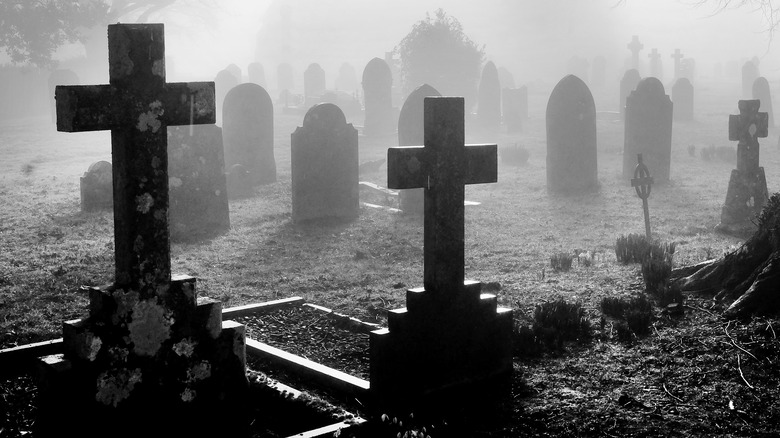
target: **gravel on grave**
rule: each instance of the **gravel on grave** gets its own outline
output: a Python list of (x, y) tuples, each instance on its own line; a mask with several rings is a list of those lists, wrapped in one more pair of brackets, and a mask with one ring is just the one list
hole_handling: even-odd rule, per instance
[(304, 306), (297, 306), (277, 310), (266, 314), (232, 318), (236, 321), (245, 325), (247, 330), (247, 337), (357, 377), (368, 380), (369, 376), (369, 334), (357, 333), (349, 329), (343, 324), (329, 317), (327, 313)]

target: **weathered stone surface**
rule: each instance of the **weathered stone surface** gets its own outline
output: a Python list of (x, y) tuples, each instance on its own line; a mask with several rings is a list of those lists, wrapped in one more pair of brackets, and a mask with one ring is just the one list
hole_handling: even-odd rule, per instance
[(717, 229), (724, 232), (736, 234), (747, 234), (755, 230), (755, 218), (762, 210), (768, 199), (768, 192), (764, 169), (759, 164), (759, 147), (758, 138), (765, 138), (768, 134), (768, 114), (764, 112), (757, 112), (761, 104), (761, 100), (741, 100), (737, 103), (741, 114), (729, 116), (729, 140), (739, 142), (737, 148), (737, 168), (732, 170), (729, 183), (726, 199), (721, 212), (721, 221)]
[(236, 87), (226, 96), (223, 108), (223, 135), (225, 150), (225, 164), (228, 169), (235, 164), (242, 164), (250, 174), (254, 184), (267, 184), (276, 182), (276, 166), (274, 152), (273, 104), (269, 95), (261, 86), (253, 83), (245, 83)]
[(758, 77), (752, 84), (752, 98), (760, 100), (760, 106), (767, 114), (769, 127), (774, 127), (774, 122), (772, 98), (769, 84), (766, 78), (762, 77)]
[(598, 190), (596, 111), (592, 95), (586, 84), (573, 74), (562, 78), (553, 90), (547, 104), (546, 115), (547, 149), (547, 189), (549, 193), (572, 194)]
[(312, 106), (304, 117), (303, 126), (296, 128), (291, 137), (292, 209), (293, 220), (297, 222), (321, 219), (353, 219), (359, 215), (359, 189), (358, 172), (359, 162), (357, 129), (347, 123), (343, 112), (335, 105), (327, 103)]
[(642, 154), (645, 163), (654, 177), (656, 183), (668, 182), (670, 175), (671, 145), (673, 112), (671, 99), (665, 93), (663, 85), (657, 78), (649, 77), (641, 80), (638, 86), (627, 99), (626, 112), (623, 163), (623, 176), (627, 179), (631, 178), (634, 171), (637, 154)]
[(483, 68), (480, 82), (478, 92), (477, 120), (481, 129), (496, 133), (501, 122), (501, 91), (497, 68), (493, 62), (489, 60)]
[(304, 72), (303, 78), (304, 82), (304, 97), (307, 106), (317, 103), (326, 89), (326, 83), (325, 72), (318, 63), (311, 63)]
[(177, 242), (198, 241), (225, 233), (230, 229), (229, 211), (224, 162), (222, 129), (215, 125), (197, 125), (189, 127), (168, 127), (169, 185), (169, 196), (170, 202), (169, 219), (171, 240)]
[(258, 62), (254, 62), (249, 64), (247, 69), (248, 77), (248, 81), (255, 84), (265, 88), (266, 84), (265, 70), (262, 64)]
[(362, 77), (362, 83), (365, 106), (365, 120), (363, 133), (367, 136), (379, 136), (391, 134), (394, 130), (392, 99), (392, 73), (386, 62), (380, 58), (373, 58), (365, 67)]
[[(423, 84), (415, 89), (406, 99), (401, 109), (398, 124), (398, 146), (411, 146), (423, 144), (424, 138), (424, 124), (423, 120), (424, 112), (424, 98), (431, 96), (440, 96), (440, 93), (434, 88), (427, 84)], [(423, 189), (399, 190), (399, 197), (401, 210), (408, 214), (422, 214), (424, 206)]]
[(674, 84), (672, 88), (672, 100), (674, 104), (673, 114), (676, 121), (692, 121), (694, 118), (694, 89), (689, 79), (683, 77), (678, 79)]
[(639, 72), (635, 69), (630, 69), (624, 73), (620, 83), (619, 108), (621, 115), (625, 120), (625, 111), (626, 99), (637, 86), (641, 79)]
[(86, 173), (80, 179), (81, 210), (85, 212), (112, 208), (113, 203), (113, 191), (112, 168), (111, 163), (104, 161), (99, 161), (90, 165)]
[(511, 309), (498, 309), (493, 295), (481, 294), (480, 283), (464, 280), (464, 203), (465, 184), (497, 182), (497, 145), (465, 146), (464, 141), (464, 99), (455, 97), (430, 97), (425, 99), (425, 146), (389, 148), (388, 153), (388, 187), (397, 189), (425, 187), (424, 248), (424, 287), (407, 291), (407, 308), (390, 311), (388, 315), (388, 328), (371, 332), (371, 389), (381, 405), (424, 403), (423, 399), (454, 386), (463, 387), (511, 373)]
[(746, 61), (743, 65), (741, 70), (742, 84), (742, 92), (743, 98), (748, 99), (752, 97), (752, 90), (753, 84), (760, 76), (758, 66), (751, 61)]

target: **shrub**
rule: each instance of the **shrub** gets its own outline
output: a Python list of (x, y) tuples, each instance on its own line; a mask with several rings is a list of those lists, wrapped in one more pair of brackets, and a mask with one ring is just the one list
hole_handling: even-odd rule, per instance
[(573, 257), (572, 255), (564, 252), (560, 252), (553, 255), (550, 260), (551, 266), (554, 271), (569, 271), (571, 268)]
[(642, 261), (642, 274), (647, 292), (655, 292), (667, 284), (672, 271), (672, 255), (669, 253), (651, 253)]
[(662, 243), (656, 240), (649, 240), (646, 236), (631, 233), (627, 236), (622, 235), (617, 238), (615, 246), (615, 251), (617, 260), (624, 264), (633, 263), (642, 263), (644, 259), (650, 256), (660, 256), (664, 254), (674, 254), (676, 246), (675, 242), (667, 243)]
[(644, 295), (632, 298), (626, 298), (606, 297), (601, 300), (601, 309), (604, 314), (619, 319), (614, 325), (617, 338), (622, 341), (628, 341), (632, 339), (634, 335), (639, 336), (646, 335), (649, 331), (652, 319), (652, 308), (651, 304)]
[(569, 303), (560, 298), (554, 301), (541, 303), (535, 307), (532, 329), (534, 334), (539, 341), (548, 346), (555, 347), (561, 347), (564, 341), (573, 340), (590, 337), (592, 333), (592, 328), (585, 312), (580, 303)]

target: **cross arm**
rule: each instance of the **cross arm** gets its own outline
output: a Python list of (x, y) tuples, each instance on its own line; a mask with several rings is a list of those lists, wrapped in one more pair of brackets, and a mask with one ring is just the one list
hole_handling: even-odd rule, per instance
[(190, 82), (188, 83), (167, 83), (164, 95), (164, 106), (165, 110), (164, 117), (166, 124), (170, 126), (179, 125), (204, 124), (212, 124), (216, 123), (215, 104), (215, 87), (214, 82)]
[(77, 132), (107, 130), (117, 126), (121, 116), (122, 109), (117, 90), (109, 85), (86, 85), (84, 86), (56, 86), (55, 91), (57, 122), (57, 130), (64, 132)]
[(475, 184), (492, 183), (497, 182), (498, 177), (497, 160), (497, 144), (480, 144), (478, 145), (466, 145), (466, 159), (467, 167), (466, 184)]
[[(743, 137), (752, 138), (766, 138), (768, 135), (768, 113), (764, 112), (758, 112), (754, 115), (750, 116), (750, 120), (745, 121), (745, 116), (741, 115), (729, 115), (729, 141), (741, 141)], [(748, 125), (747, 129), (744, 125)]]
[(387, 182), (388, 188), (395, 189), (402, 189), (423, 188), (427, 185), (426, 176), (423, 172), (424, 152), (424, 146), (401, 146), (388, 148), (387, 168), (388, 168)]

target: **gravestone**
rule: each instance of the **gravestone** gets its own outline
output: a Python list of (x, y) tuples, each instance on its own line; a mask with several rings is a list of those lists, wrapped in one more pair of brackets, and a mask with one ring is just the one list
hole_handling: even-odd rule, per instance
[(547, 103), (546, 114), (547, 149), (547, 189), (549, 193), (570, 194), (596, 191), (598, 187), (597, 152), (596, 109), (592, 94), (585, 83), (579, 78), (573, 75), (567, 75), (554, 88)]
[[(114, 191), (114, 237), (116, 278), (114, 285), (90, 288), (89, 317), (63, 323), (64, 354), (42, 357), (41, 364), (46, 380), (40, 399), (36, 436), (102, 436), (119, 433), (125, 436), (182, 436), (239, 435), (248, 433), (246, 399), (248, 387), (245, 358), (245, 330), (242, 325), (221, 320), (221, 304), (216, 301), (197, 297), (195, 277), (172, 276), (169, 240), (167, 126), (214, 123), (214, 83), (165, 83), (163, 24), (108, 25), (110, 85), (56, 87), (57, 130), (69, 132), (111, 130)], [(214, 423), (213, 418), (231, 418), (235, 421)]]
[(229, 169), (235, 164), (242, 164), (250, 174), (254, 185), (276, 183), (276, 166), (274, 154), (274, 122), (273, 106), (270, 96), (262, 87), (253, 83), (246, 83), (233, 88), (226, 97), (222, 112), (223, 118), (223, 131), (225, 163), (225, 167)]
[(307, 107), (308, 106), (318, 102), (320, 98), (325, 91), (326, 87), (325, 73), (318, 63), (311, 63), (304, 72), (304, 96)]
[(669, 56), (674, 60), (674, 80), (678, 79), (682, 77), (681, 70), (681, 62), (683, 58), (683, 54), (681, 53), (680, 49), (675, 49), (675, 52)]
[(503, 121), (507, 129), (507, 134), (512, 134), (522, 132), (522, 128), (524, 121), (527, 117), (527, 87), (523, 87), (514, 89), (506, 88), (502, 89), (502, 103)]
[(626, 99), (634, 89), (635, 90), (641, 79), (639, 72), (635, 69), (630, 69), (624, 73), (624, 75), (620, 82), (619, 101), (619, 110), (623, 119), (625, 119), (625, 111)]
[(335, 90), (345, 91), (350, 94), (354, 94), (358, 89), (358, 83), (356, 73), (354, 67), (348, 63), (343, 63), (340, 67), (338, 76), (335, 81)]
[(169, 222), (171, 240), (175, 242), (196, 242), (228, 232), (230, 228), (229, 212), (223, 151), (223, 129), (215, 125), (197, 125), (184, 127), (168, 127)]
[(502, 66), (498, 68), (498, 72), (499, 80), (501, 87), (501, 89), (507, 88), (511, 89), (516, 88), (514, 76), (512, 74), (508, 69)]
[(490, 132), (497, 132), (501, 121), (501, 91), (497, 68), (492, 61), (488, 61), (482, 71), (481, 79), (479, 84), (478, 95), (477, 118), (480, 128)]
[(752, 89), (754, 81), (760, 76), (758, 68), (752, 61), (746, 61), (742, 67), (742, 93), (744, 98), (748, 98), (752, 97)]
[(592, 86), (596, 88), (601, 88), (605, 86), (606, 80), (606, 59), (602, 56), (596, 56), (593, 61), (592, 69), (591, 82)]
[(328, 103), (314, 105), (306, 114), (301, 127), (296, 128), (291, 137), (292, 211), (292, 218), (296, 222), (324, 219), (355, 219), (359, 213), (359, 176), (358, 133), (352, 124), (348, 124), (342, 111), (335, 105)]
[(768, 192), (764, 168), (759, 165), (759, 147), (758, 138), (764, 138), (768, 136), (768, 114), (764, 112), (757, 112), (761, 104), (760, 100), (740, 100), (738, 104), (740, 115), (729, 115), (729, 141), (738, 141), (737, 152), (737, 168), (732, 170), (725, 202), (722, 208), (720, 224), (715, 228), (720, 231), (737, 234), (748, 234), (756, 229), (755, 220), (762, 210), (768, 199)]
[(627, 179), (632, 178), (635, 167), (634, 157), (641, 153), (645, 163), (653, 175), (655, 183), (663, 183), (669, 181), (670, 171), (673, 108), (672, 103), (665, 91), (662, 83), (657, 78), (649, 77), (641, 80), (638, 87), (628, 96), (626, 104), (625, 133), (623, 159), (623, 176)]
[(676, 80), (672, 88), (672, 100), (674, 105), (673, 116), (675, 121), (692, 121), (694, 117), (694, 113), (693, 109), (694, 105), (694, 88), (688, 78), (683, 77)]
[(495, 295), (481, 293), (481, 282), (465, 280), (465, 250), (464, 201), (465, 185), (497, 182), (497, 145), (464, 145), (464, 99), (459, 97), (427, 97), (424, 104), (425, 114), (424, 146), (388, 148), (388, 187), (395, 189), (425, 188), (424, 237), (424, 286), (407, 291), (406, 308), (388, 311), (388, 327), (370, 333), (370, 386), (380, 408), (393, 405), (417, 413), (416, 408), (454, 408), (466, 403), (482, 403), (486, 400), (471, 399), (471, 390), (510, 376), (512, 371), (512, 310), (507, 308), (498, 308)]
[(648, 56), (650, 59), (650, 72), (649, 76), (655, 77), (662, 81), (663, 81), (663, 67), (661, 61), (661, 56), (658, 52), (657, 48), (653, 48)]
[(280, 63), (277, 68), (277, 86), (280, 93), (286, 91), (291, 92), (294, 90), (295, 84), (293, 70), (292, 66), (288, 63)]
[(222, 125), (221, 114), (225, 97), (230, 90), (237, 86), (240, 82), (233, 73), (226, 69), (219, 71), (214, 80), (215, 84), (216, 100), (217, 124)]
[(52, 71), (48, 78), (48, 96), (51, 119), (52, 123), (56, 125), (56, 104), (54, 98), (55, 87), (59, 85), (80, 85), (80, 80), (77, 74), (71, 70), (65, 69), (58, 69), (53, 71)]
[(266, 81), (264, 68), (262, 64), (257, 62), (249, 63), (247, 70), (249, 82), (254, 83), (261, 86), (265, 88), (266, 86)]
[(769, 84), (766, 78), (762, 77), (758, 77), (754, 82), (752, 86), (752, 95), (753, 99), (758, 99), (761, 103), (761, 108), (767, 113), (768, 119), (768, 125), (770, 128), (774, 127), (773, 107), (770, 88)]
[(637, 35), (634, 35), (631, 42), (626, 46), (632, 52), (631, 65), (632, 69), (639, 69), (639, 52), (645, 47), (640, 42)]
[(226, 174), (227, 193), (229, 199), (241, 199), (250, 197), (254, 194), (252, 176), (245, 166), (241, 164), (233, 164), (228, 170)]
[(574, 56), (569, 59), (567, 67), (567, 73), (578, 77), (584, 82), (588, 83), (590, 65), (587, 59), (578, 56)]
[(80, 187), (81, 211), (87, 212), (106, 209), (110, 209), (113, 205), (112, 170), (111, 163), (104, 161), (99, 161), (90, 165), (86, 173), (80, 179)]
[(224, 69), (226, 70), (233, 74), (234, 78), (235, 77), (239, 84), (244, 82), (243, 81), (243, 73), (241, 69), (237, 64), (231, 63)]
[(363, 133), (367, 136), (381, 136), (393, 133), (394, 127), (392, 99), (392, 73), (388, 65), (382, 58), (374, 57), (366, 66), (362, 75), (362, 84), (364, 97), (365, 117)]
[[(406, 99), (400, 111), (398, 125), (398, 146), (412, 146), (421, 144), (424, 140), (424, 97), (440, 96), (440, 93), (434, 88), (427, 84), (423, 84), (414, 90)], [(424, 208), (423, 202), (424, 194), (422, 189), (407, 189), (399, 191), (399, 203), (402, 211), (407, 214), (422, 215)]]
[(681, 61), (680, 72), (680, 77), (686, 78), (690, 80), (690, 81), (694, 81), (695, 76), (696, 72), (696, 68), (695, 59), (691, 58), (685, 58)]

